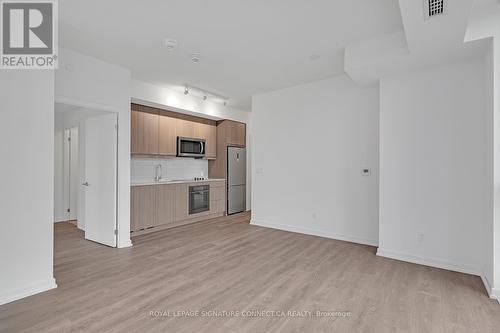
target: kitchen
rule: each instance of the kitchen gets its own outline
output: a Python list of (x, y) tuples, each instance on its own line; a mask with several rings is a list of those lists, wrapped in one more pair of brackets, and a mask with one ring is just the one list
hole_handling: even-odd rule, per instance
[(134, 103), (131, 106), (131, 220), (130, 225), (131, 237), (246, 211), (246, 125), (235, 121), (210, 119)]

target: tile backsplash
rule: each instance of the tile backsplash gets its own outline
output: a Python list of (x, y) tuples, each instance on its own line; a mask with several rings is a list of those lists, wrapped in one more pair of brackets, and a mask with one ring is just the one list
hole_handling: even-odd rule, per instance
[(208, 160), (189, 158), (148, 158), (132, 157), (131, 162), (131, 182), (133, 183), (153, 181), (155, 176), (155, 169), (158, 164), (162, 165), (162, 180), (189, 180), (198, 177), (204, 177), (208, 178)]

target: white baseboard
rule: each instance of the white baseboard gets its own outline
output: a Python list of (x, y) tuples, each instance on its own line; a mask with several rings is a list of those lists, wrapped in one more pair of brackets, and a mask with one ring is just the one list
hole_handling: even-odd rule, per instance
[(0, 305), (6, 304), (29, 296), (39, 293), (52, 289), (57, 288), (56, 282), (54, 278), (51, 278), (47, 280), (41, 281), (12, 290), (7, 290), (9, 291), (3, 292), (0, 296)]
[(491, 285), (486, 277), (484, 273), (482, 274), (481, 275), (481, 279), (484, 285), (489, 297), (496, 300), (500, 303), (500, 290), (497, 288), (492, 288)]
[(133, 245), (130, 239), (129, 237), (129, 239), (122, 242), (119, 242), (117, 248), (123, 248), (132, 247)]
[(266, 221), (251, 219), (250, 225), (252, 225), (287, 231), (297, 233), (327, 238), (344, 241), (366, 245), (374, 246), (378, 246), (378, 242), (376, 240), (360, 238), (355, 236), (338, 234), (328, 231), (292, 226), (282, 224), (272, 223)]
[(400, 252), (383, 249), (379, 247), (377, 252), (377, 256), (379, 256), (394, 259), (412, 263), (448, 270), (474, 275), (481, 276), (480, 270), (474, 267), (453, 262), (445, 261), (433, 258), (425, 258), (423, 257)]
[(493, 299), (492, 294), (492, 290), (491, 286), (484, 273), (480, 276), (483, 283), (487, 292), (491, 299), (492, 297)]
[(489, 297), (492, 299), (494, 299), (497, 300), (500, 304), (500, 289), (496, 288), (492, 288), (491, 293), (490, 295), (489, 293)]

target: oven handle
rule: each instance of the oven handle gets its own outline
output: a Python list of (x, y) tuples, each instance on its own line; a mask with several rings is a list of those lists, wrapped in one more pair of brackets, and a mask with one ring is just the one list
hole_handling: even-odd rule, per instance
[(209, 193), (209, 191), (193, 191), (189, 193), (193, 194), (202, 194)]

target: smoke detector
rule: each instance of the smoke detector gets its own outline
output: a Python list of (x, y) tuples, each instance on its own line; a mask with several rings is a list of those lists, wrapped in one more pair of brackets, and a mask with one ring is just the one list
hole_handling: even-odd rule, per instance
[(178, 44), (177, 40), (169, 38), (166, 38), (162, 40), (162, 47), (163, 47), (170, 51), (176, 49), (178, 45)]
[(424, 13), (425, 19), (428, 19), (433, 17), (442, 15), (446, 14), (446, 4), (445, 0), (424, 0)]
[(191, 61), (194, 63), (198, 63), (200, 62), (201, 54), (199, 53), (192, 53), (191, 56)]

